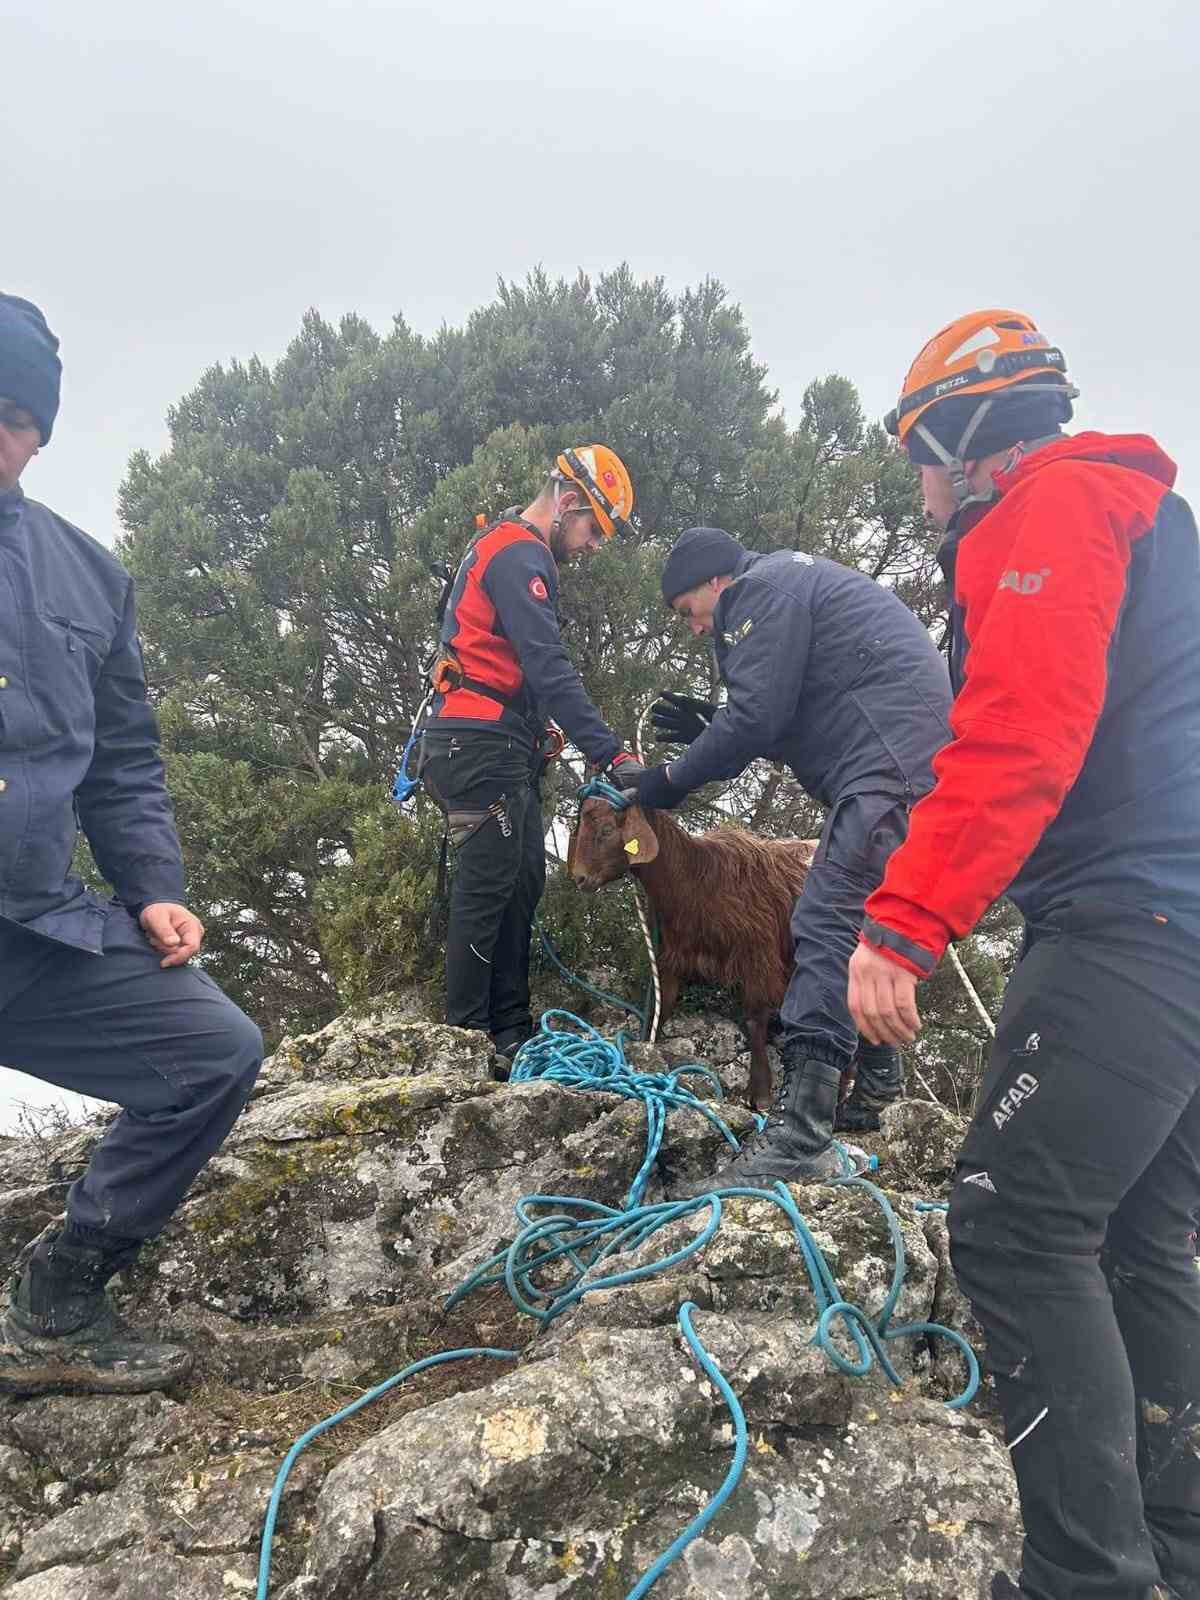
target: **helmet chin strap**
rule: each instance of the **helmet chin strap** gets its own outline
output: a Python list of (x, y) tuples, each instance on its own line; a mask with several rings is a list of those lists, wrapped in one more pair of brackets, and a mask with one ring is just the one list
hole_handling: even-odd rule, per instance
[[(913, 429), (949, 472), (959, 511), (971, 504), (988, 503), (997, 497), (992, 485), (985, 490), (973, 491), (967, 481), (966, 466), (969, 445), (995, 401), (1013, 391), (1003, 390), (986, 396), (974, 412), (953, 453), (947, 450), (923, 422), (917, 422)], [(1038, 384), (1026, 382), (1020, 386), (1022, 393), (1053, 393), (1069, 400), (1077, 398), (1080, 391), (1072, 384)]]
[(976, 408), (953, 453), (946, 449), (922, 422), (915, 423), (914, 430), (926, 445), (949, 471), (958, 511), (973, 503), (990, 502), (995, 496), (995, 488), (990, 486), (984, 491), (973, 491), (967, 480), (966, 465), (968, 446), (994, 403), (990, 395)]
[(559, 480), (555, 479), (554, 488), (554, 498), (552, 510), (552, 518), (548, 534), (548, 539), (553, 540), (561, 530), (562, 524), (562, 515), (560, 511), (561, 491)]

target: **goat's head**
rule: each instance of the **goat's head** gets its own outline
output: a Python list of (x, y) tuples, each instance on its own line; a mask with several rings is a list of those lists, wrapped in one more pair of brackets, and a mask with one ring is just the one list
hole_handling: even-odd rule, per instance
[(604, 797), (592, 796), (583, 801), (569, 847), (567, 869), (578, 888), (593, 891), (623, 875), (631, 866), (644, 865), (655, 859), (659, 851), (658, 840), (644, 812), (636, 804), (618, 811)]

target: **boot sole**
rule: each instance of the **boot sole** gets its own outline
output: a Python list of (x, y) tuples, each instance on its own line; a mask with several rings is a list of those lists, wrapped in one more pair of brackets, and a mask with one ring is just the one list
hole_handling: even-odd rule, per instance
[(171, 1387), (189, 1374), (194, 1363), (191, 1353), (180, 1348), (173, 1360), (141, 1361), (135, 1358), (102, 1363), (90, 1358), (87, 1346), (64, 1348), (62, 1340), (15, 1337), (12, 1327), (6, 1320), (0, 1333), (0, 1394), (25, 1397), (49, 1393), (88, 1394), (138, 1394)]

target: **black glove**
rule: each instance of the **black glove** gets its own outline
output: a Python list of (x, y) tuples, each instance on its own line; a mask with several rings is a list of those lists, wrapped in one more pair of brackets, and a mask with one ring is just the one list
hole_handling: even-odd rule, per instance
[(662, 742), (690, 745), (710, 725), (718, 707), (712, 702), (664, 690), (651, 707), (650, 715), (652, 724)]
[(627, 751), (620, 751), (603, 771), (602, 776), (618, 790), (635, 790), (647, 769)]
[(641, 806), (656, 810), (671, 810), (682, 804), (690, 791), (674, 786), (671, 780), (670, 767), (665, 764), (642, 770), (636, 784), (637, 801)]

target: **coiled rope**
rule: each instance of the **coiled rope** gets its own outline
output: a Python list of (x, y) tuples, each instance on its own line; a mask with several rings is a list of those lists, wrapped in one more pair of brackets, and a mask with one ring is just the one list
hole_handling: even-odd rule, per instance
[[(828, 1263), (785, 1183), (767, 1189), (732, 1187), (685, 1200), (644, 1204), (642, 1198), (658, 1157), (668, 1114), (677, 1108), (700, 1112), (735, 1149), (738, 1141), (716, 1111), (680, 1082), (687, 1076), (702, 1078), (720, 1095), (720, 1085), (709, 1068), (693, 1063), (666, 1073), (639, 1073), (627, 1062), (620, 1038), (608, 1040), (570, 1012), (547, 1012), (539, 1032), (517, 1053), (511, 1081), (544, 1080), (579, 1090), (608, 1092), (641, 1102), (646, 1108), (646, 1148), (643, 1160), (620, 1209), (573, 1196), (526, 1195), (515, 1206), (520, 1229), (512, 1243), (481, 1264), (447, 1300), (446, 1311), (478, 1289), (503, 1282), (515, 1307), (545, 1327), (591, 1292), (643, 1280), (690, 1260), (703, 1250), (721, 1226), (724, 1200), (740, 1198), (772, 1202), (787, 1215), (818, 1307), (819, 1319), (811, 1340), (842, 1373), (863, 1377), (876, 1362), (897, 1387), (902, 1382), (886, 1347), (901, 1338), (944, 1337), (965, 1357), (969, 1380), (950, 1408), (968, 1405), (979, 1384), (979, 1367), (970, 1345), (955, 1331), (930, 1321), (894, 1327), (890, 1323), (904, 1283), (907, 1261), (899, 1222), (886, 1194), (856, 1171), (844, 1151), (847, 1173), (833, 1185), (864, 1188), (881, 1208), (894, 1254), (892, 1281), (881, 1311), (874, 1317), (842, 1296)], [(736, 1442), (733, 1462), (718, 1492), (631, 1590), (626, 1600), (639, 1600), (717, 1514), (739, 1482), (746, 1455), (746, 1419), (741, 1405), (698, 1338), (691, 1320), (695, 1305), (688, 1301), (678, 1311), (678, 1325), (689, 1347), (731, 1412)], [(413, 1364), (306, 1432), (288, 1451), (273, 1487), (263, 1534), (257, 1600), (267, 1600), (272, 1539), (284, 1485), (295, 1460), (310, 1441), (426, 1367), (476, 1355), (512, 1360), (518, 1353), (485, 1347), (444, 1352)], [(708, 1217), (691, 1238), (663, 1257), (610, 1271), (619, 1256), (627, 1260), (670, 1224), (705, 1211)], [(854, 1347), (850, 1356), (834, 1342), (838, 1333)]]

